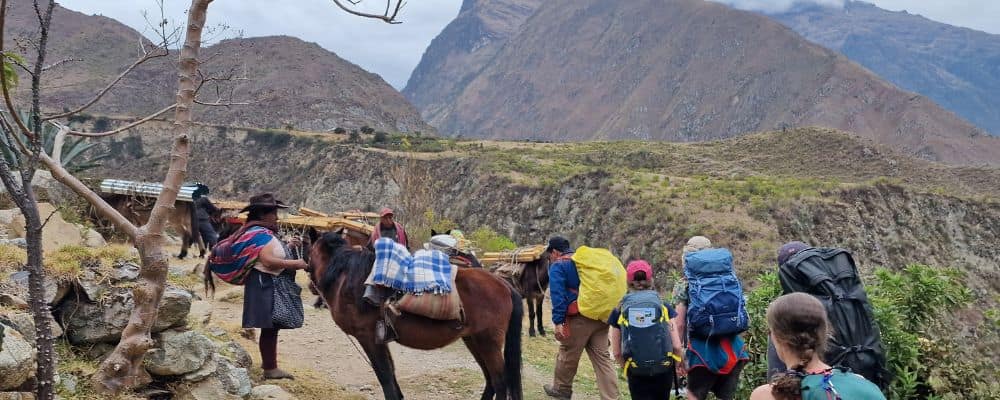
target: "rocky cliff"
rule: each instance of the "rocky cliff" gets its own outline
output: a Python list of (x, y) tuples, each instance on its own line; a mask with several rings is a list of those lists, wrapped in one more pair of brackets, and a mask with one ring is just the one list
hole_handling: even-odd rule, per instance
[[(651, 259), (665, 273), (676, 270), (680, 261), (675, 251), (692, 235), (705, 234), (734, 249), (748, 276), (772, 266), (775, 248), (784, 240), (801, 239), (824, 245), (848, 247), (856, 251), (866, 271), (876, 265), (899, 266), (914, 262), (961, 267), (974, 275), (973, 285), (983, 290), (1000, 291), (1000, 276), (995, 271), (1000, 255), (989, 243), (1000, 243), (1000, 209), (994, 199), (1000, 191), (1000, 170), (948, 166), (905, 157), (881, 146), (837, 132), (816, 129), (763, 134), (704, 144), (641, 143), (626, 142), (567, 145), (534, 145), (492, 142), (458, 142), (452, 150), (436, 153), (402, 153), (361, 147), (326, 136), (295, 135), (203, 127), (195, 137), (189, 179), (207, 182), (216, 197), (243, 198), (260, 190), (272, 190), (295, 204), (321, 210), (376, 209), (384, 205), (395, 207), (402, 220), (418, 228), (426, 210), (455, 221), (465, 230), (487, 226), (522, 243), (537, 243), (556, 232), (568, 235), (574, 242), (609, 246), (622, 257), (639, 256)], [(108, 139), (105, 144), (118, 152), (98, 173), (103, 178), (160, 179), (166, 162), (164, 125), (153, 124), (124, 137)], [(808, 143), (801, 157), (785, 157), (762, 150), (794, 143)], [(826, 163), (807, 163), (833, 145), (846, 156)]]
[(904, 92), (838, 54), (809, 42), (770, 18), (699, 0), (610, 2), (587, 0), (545, 2), (513, 33), (504, 32), (508, 40), (490, 39), (486, 54), (495, 53), (485, 62), (453, 55), (466, 53), (455, 43), (476, 43), (474, 31), (454, 29), (446, 29), (426, 53), (423, 66), (471, 60), (466, 69), (477, 73), (458, 80), (447, 72), (462, 68), (449, 66), (439, 77), (422, 70), (409, 81), (407, 93), (438, 93), (441, 97), (417, 100), (417, 105), (445, 134), (510, 139), (543, 139), (565, 141), (601, 139), (625, 139), (691, 141), (724, 138), (755, 131), (806, 126), (827, 126), (853, 132), (913, 155), (957, 164), (1000, 163), (1000, 142), (984, 137), (983, 132), (922, 96)]

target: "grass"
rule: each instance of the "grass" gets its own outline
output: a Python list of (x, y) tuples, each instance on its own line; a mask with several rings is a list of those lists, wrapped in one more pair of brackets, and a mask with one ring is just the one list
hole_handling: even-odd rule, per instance
[(125, 261), (135, 262), (139, 261), (134, 256), (130, 247), (122, 245), (111, 245), (99, 248), (90, 248), (82, 246), (65, 246), (53, 252), (46, 254), (44, 258), (44, 264), (47, 274), (54, 279), (66, 281), (76, 279), (80, 277), (85, 267), (94, 267), (99, 268), (98, 273), (104, 274), (108, 273), (114, 264)]

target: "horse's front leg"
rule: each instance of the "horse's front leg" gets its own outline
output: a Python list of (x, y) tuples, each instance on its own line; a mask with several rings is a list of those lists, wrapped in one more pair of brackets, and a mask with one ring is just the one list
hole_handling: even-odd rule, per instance
[[(535, 318), (535, 313), (536, 313), (532, 297), (525, 297), (525, 300), (528, 311), (529, 321), (529, 337), (536, 337)], [(540, 324), (538, 328), (541, 328)]]
[(543, 311), (544, 291), (540, 296), (536, 296), (534, 300), (537, 311), (537, 321), (538, 331), (541, 336), (546, 336), (543, 323)]
[(403, 400), (403, 396), (395, 377), (394, 366), (388, 346), (384, 344), (374, 344), (374, 338), (369, 338), (372, 340), (363, 340), (358, 338), (372, 366), (381, 387), (386, 400)]

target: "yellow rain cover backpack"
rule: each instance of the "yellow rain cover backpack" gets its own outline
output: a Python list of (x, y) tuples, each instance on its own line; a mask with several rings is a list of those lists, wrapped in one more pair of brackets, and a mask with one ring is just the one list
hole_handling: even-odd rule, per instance
[(588, 318), (600, 321), (607, 321), (613, 309), (617, 306), (627, 292), (626, 271), (619, 259), (606, 249), (582, 246), (576, 250), (572, 257), (577, 269), (580, 279), (580, 288), (577, 301), (579, 309), (579, 313)]

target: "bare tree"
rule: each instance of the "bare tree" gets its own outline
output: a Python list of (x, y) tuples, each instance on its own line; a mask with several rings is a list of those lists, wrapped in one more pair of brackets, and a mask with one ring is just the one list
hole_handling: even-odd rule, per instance
[[(143, 356), (154, 344), (149, 332), (156, 319), (166, 280), (169, 256), (165, 249), (164, 227), (186, 174), (191, 145), (192, 107), (196, 104), (208, 106), (227, 106), (243, 104), (232, 102), (232, 91), (227, 94), (216, 87), (217, 100), (205, 101), (197, 98), (198, 91), (208, 83), (242, 78), (233, 73), (220, 75), (205, 74), (199, 70), (199, 55), (208, 6), (214, 0), (191, 0), (178, 61), (178, 90), (173, 104), (124, 126), (103, 132), (85, 132), (72, 129), (56, 121), (84, 111), (94, 105), (128, 74), (142, 64), (152, 59), (168, 55), (172, 34), (160, 23), (157, 44), (139, 40), (140, 53), (136, 60), (85, 103), (63, 112), (43, 115), (40, 104), (42, 73), (67, 59), (46, 67), (46, 47), (54, 1), (33, 0), (40, 25), (36, 56), (32, 67), (3, 51), (3, 37), (0, 33), (0, 60), (3, 67), (0, 76), (6, 112), (0, 122), (9, 143), (17, 143), (18, 150), (27, 160), (21, 168), (19, 183), (9, 165), (0, 163), (0, 176), (27, 220), (28, 264), (32, 309), (35, 314), (40, 357), (39, 361), (37, 398), (52, 399), (52, 340), (44, 313), (48, 311), (43, 299), (43, 278), (41, 244), (42, 223), (30, 182), (36, 168), (41, 165), (49, 170), (54, 178), (86, 200), (119, 230), (129, 237), (139, 251), (141, 264), (139, 280), (133, 289), (134, 308), (117, 347), (102, 363), (94, 378), (97, 389), (107, 395), (150, 382), (151, 378), (143, 366)], [(157, 198), (147, 224), (137, 227), (60, 164), (58, 160), (64, 136), (102, 137), (117, 134), (171, 111), (174, 111), (173, 138), (169, 166), (163, 181), (163, 190)], [(19, 117), (10, 92), (8, 64), (27, 70), (31, 77), (31, 108), (29, 121), (24, 121)], [(385, 12), (381, 14), (362, 12), (350, 6), (358, 6), (361, 0), (333, 0), (338, 7), (352, 14), (393, 23), (404, 4), (401, 0), (386, 0)], [(51, 156), (41, 149), (39, 138), (43, 122), (60, 127)], [(0, 32), (5, 21), (6, 0), (0, 0)], [(23, 144), (17, 133), (21, 133), (29, 140)]]

